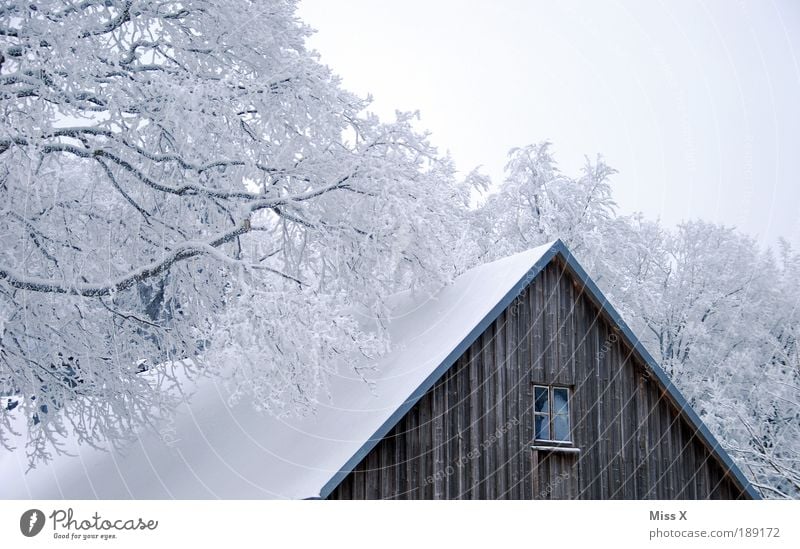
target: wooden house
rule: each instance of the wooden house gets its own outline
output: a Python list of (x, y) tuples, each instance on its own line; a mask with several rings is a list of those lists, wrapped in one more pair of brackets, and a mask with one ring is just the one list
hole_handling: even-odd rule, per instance
[(380, 432), (327, 487), (323, 495), (329, 498), (474, 499), (747, 499), (759, 495), (560, 240), (549, 247), (482, 321), (465, 336), (452, 355), (437, 368), (413, 397), (403, 404), (402, 416), (384, 425)]

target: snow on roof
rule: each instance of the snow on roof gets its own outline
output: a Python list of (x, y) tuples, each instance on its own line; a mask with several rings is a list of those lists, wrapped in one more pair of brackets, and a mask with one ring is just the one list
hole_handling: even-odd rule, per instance
[(354, 371), (330, 379), (330, 400), (322, 399), (314, 416), (281, 418), (254, 412), (247, 401), (231, 407), (223, 383), (204, 379), (189, 401), (180, 406), (172, 423), (162, 427), (163, 438), (149, 431), (123, 452), (103, 452), (84, 446), (71, 445), (76, 457), (61, 455), (25, 474), (27, 463), (23, 449), (0, 456), (0, 494), (1, 498), (68, 499), (207, 499), (309, 498), (327, 494), (462, 353), (465, 341), (483, 331), (485, 322), (493, 320), (504, 300), (530, 281), (525, 277), (538, 262), (552, 258), (552, 243), (471, 269), (432, 297), (407, 298), (393, 310), (389, 325), (393, 350), (378, 362), (371, 388)]

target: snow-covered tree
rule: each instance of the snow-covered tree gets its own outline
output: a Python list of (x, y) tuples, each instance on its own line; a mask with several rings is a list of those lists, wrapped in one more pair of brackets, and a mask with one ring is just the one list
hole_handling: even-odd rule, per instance
[(800, 388), (800, 350), (796, 344), (800, 335), (800, 293), (797, 286), (800, 275), (800, 256), (787, 242), (781, 242), (774, 262), (761, 264), (769, 291), (757, 298), (762, 310), (756, 319), (751, 319), (745, 324), (756, 336), (748, 348), (751, 360), (730, 364), (730, 370), (745, 390), (729, 400), (727, 409), (735, 412), (735, 419), (724, 422), (726, 427), (735, 433), (731, 449), (751, 474), (755, 482), (766, 496), (800, 498)]
[(288, 0), (44, 0), (37, 2), (9, 0), (0, 7), (0, 394), (7, 398), (0, 412), (0, 442), (12, 426), (12, 414), (25, 415), (30, 459), (44, 457), (70, 431), (87, 443), (117, 442), (171, 409), (176, 369), (207, 373), (223, 372), (238, 394), (252, 396), (257, 405), (278, 412), (312, 408), (327, 375), (341, 365), (361, 364), (386, 348), (382, 332), (362, 331), (353, 312), (366, 310), (381, 318), (385, 296), (404, 288), (439, 284), (453, 273), (465, 198), (449, 166), (413, 127), (413, 115), (401, 114), (386, 124), (365, 111), (368, 103), (341, 89), (337, 80), (303, 44), (310, 31), (294, 17), (295, 2)]
[[(662, 253), (651, 253), (646, 277), (641, 280), (647, 286), (636, 293), (656, 296), (661, 306), (648, 305), (640, 307), (640, 315), (662, 365), (669, 374), (679, 379), (692, 362), (706, 364), (713, 360), (724, 360), (726, 353), (735, 351), (752, 335), (751, 331), (742, 327), (738, 320), (755, 315), (766, 292), (762, 263), (764, 259), (755, 242), (732, 229), (703, 222), (688, 222), (680, 225), (661, 242), (650, 242), (650, 249)], [(706, 353), (698, 357), (696, 353)]]
[(484, 247), (495, 257), (532, 247), (560, 237), (578, 255), (597, 249), (593, 244), (600, 236), (601, 231), (614, 216), (616, 206), (612, 199), (609, 178), (616, 172), (599, 157), (594, 163), (587, 159), (579, 177), (570, 177), (560, 171), (550, 151), (550, 142), (511, 149), (505, 169), (505, 178), (496, 193), (491, 194), (481, 208), (479, 216)]
[(797, 468), (800, 457), (800, 372), (795, 342), (798, 326), (797, 272), (793, 272), (797, 260), (788, 247), (782, 250), (779, 264), (751, 238), (727, 227), (697, 221), (683, 224), (650, 241), (648, 248), (651, 252), (645, 275), (614, 298), (625, 303), (635, 322), (639, 323), (643, 340), (704, 419), (767, 496), (800, 497)]

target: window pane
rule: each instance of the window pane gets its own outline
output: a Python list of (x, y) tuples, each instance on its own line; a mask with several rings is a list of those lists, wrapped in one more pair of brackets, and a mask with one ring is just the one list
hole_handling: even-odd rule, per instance
[(570, 441), (569, 415), (553, 415), (553, 425), (554, 435), (553, 440), (564, 441)]
[(564, 388), (553, 388), (553, 414), (569, 414), (568, 401), (568, 389)]
[(549, 416), (539, 414), (535, 414), (535, 439), (544, 440), (550, 440), (549, 431)]
[(535, 412), (549, 413), (548, 402), (548, 388), (536, 386), (534, 389), (535, 391)]

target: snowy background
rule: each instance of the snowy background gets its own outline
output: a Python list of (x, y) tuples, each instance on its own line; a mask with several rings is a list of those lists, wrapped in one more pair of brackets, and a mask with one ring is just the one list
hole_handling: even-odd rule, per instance
[[(797, 157), (797, 7), (789, 4), (680, 3), (644, 8), (625, 3), (570, 4), (560, 9), (533, 3), (423, 7), (376, 13), (363, 2), (333, 11), (307, 0), (298, 13), (294, 2), (128, 0), (72, 2), (11, 0), (0, 7), (0, 407), (0, 441), (10, 458), (0, 474), (19, 475), (19, 463), (38, 468), (74, 444), (121, 449), (166, 425), (196, 380), (210, 379), (224, 386), (229, 403), (248, 402), (255, 413), (295, 418), (313, 414), (326, 400), (330, 383), (344, 368), (365, 380), (393, 344), (386, 328), (390, 296), (403, 292), (427, 296), (470, 268), (562, 238), (743, 469), (767, 497), (800, 497), (800, 349)], [(298, 15), (322, 29), (315, 39)]]

